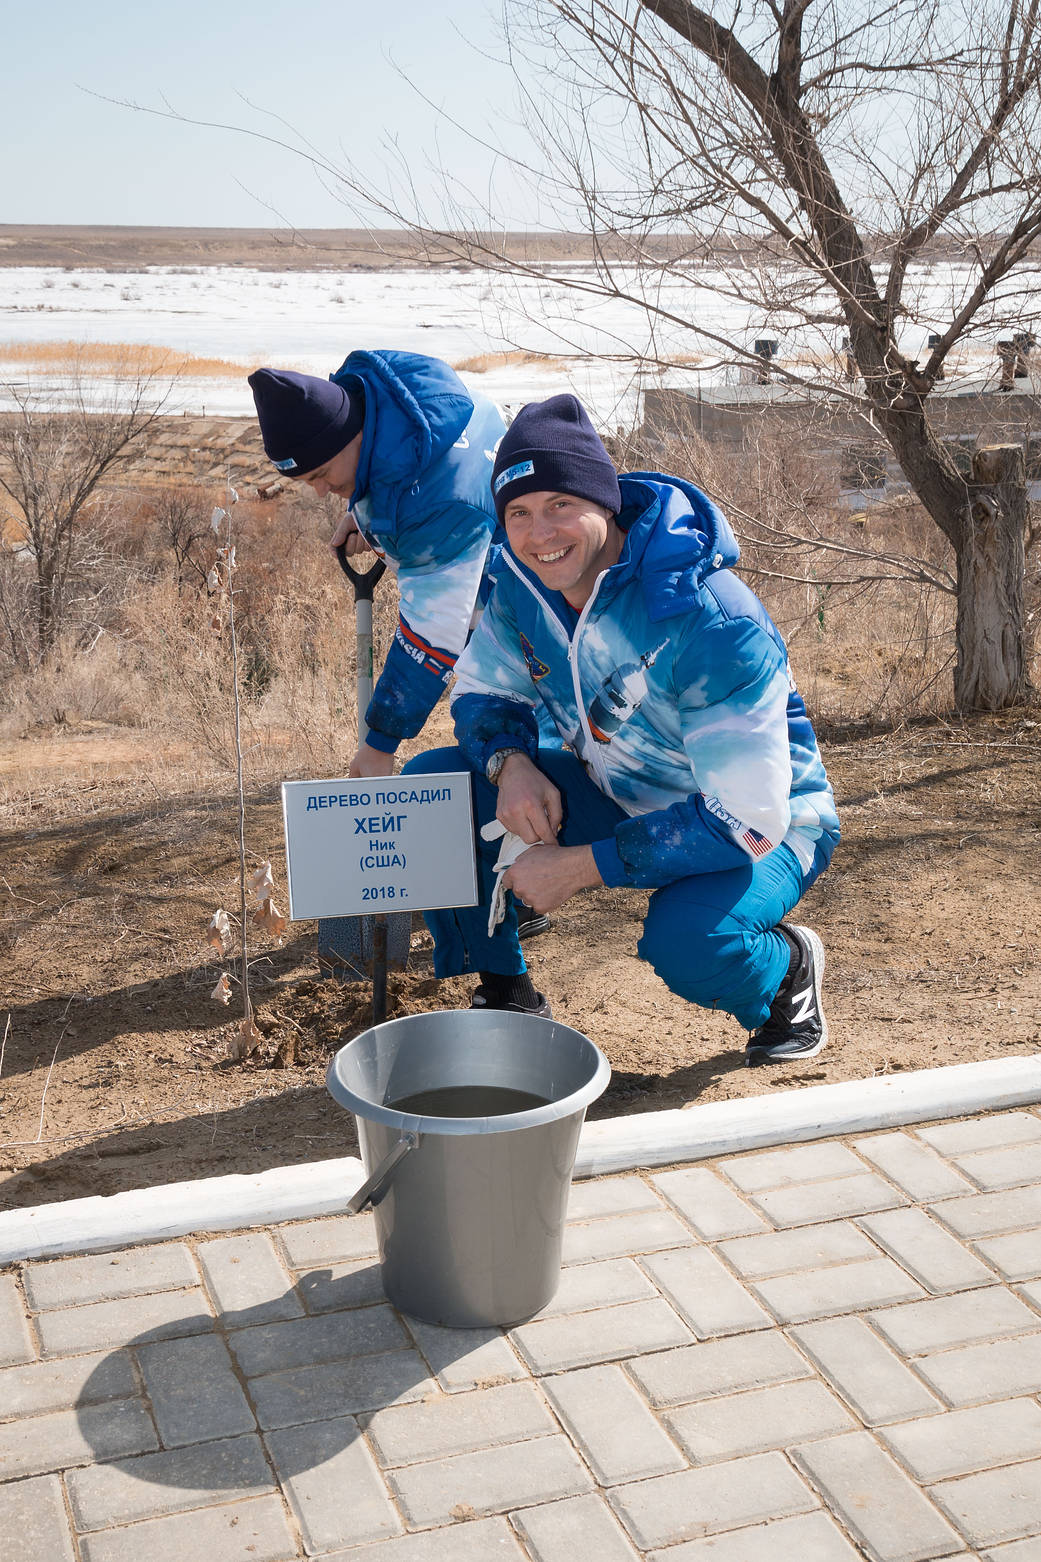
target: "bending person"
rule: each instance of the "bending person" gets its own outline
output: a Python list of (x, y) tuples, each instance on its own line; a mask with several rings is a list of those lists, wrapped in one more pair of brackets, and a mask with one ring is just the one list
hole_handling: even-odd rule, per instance
[[(584, 889), (600, 885), (652, 889), (638, 952), (674, 992), (693, 1003), (730, 1012), (751, 1034), (746, 1059), (751, 1065), (812, 1057), (828, 1039), (820, 995), (825, 953), (816, 932), (784, 921), (828, 863), (839, 834), (833, 794), (780, 636), (759, 600), (732, 571), (739, 551), (725, 518), (703, 493), (680, 479), (646, 472), (619, 477), (578, 400), (565, 394), (523, 407), (499, 447), (492, 480), (496, 507), (508, 540), (493, 596), (458, 666), (452, 705), (459, 747), (419, 756), (407, 772), (472, 771), (478, 825), (497, 819), (527, 846), (503, 875), (503, 883), (539, 912), (550, 912)], [(488, 932), (499, 841), (481, 841), (482, 907), (428, 913), (437, 975), (479, 974), (473, 1006), (549, 1015), (549, 1004), (527, 975), (509, 903), (502, 921)], [(572, 753), (540, 749), (536, 711), (547, 713)]]
[(349, 776), (392, 775), (395, 751), (403, 739), (418, 735), (446, 686), (470, 632), (480, 597), (488, 593), (487, 568), (499, 551), (492, 546), (497, 520), (489, 488), (492, 463), (505, 426), (501, 413), (489, 399), (472, 396), (452, 369), (440, 360), (400, 351), (353, 352), (330, 380), (263, 367), (249, 377), (266, 453), (281, 474), (309, 485), (319, 499), (333, 493), (348, 502), (329, 546), (344, 544), (349, 557), (371, 547), (397, 574), (401, 612), (395, 637), (365, 713), (368, 735), (350, 761)]

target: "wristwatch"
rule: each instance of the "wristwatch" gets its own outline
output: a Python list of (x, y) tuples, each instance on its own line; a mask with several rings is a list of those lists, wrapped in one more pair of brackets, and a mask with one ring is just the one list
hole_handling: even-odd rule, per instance
[(486, 778), (493, 785), (498, 786), (500, 774), (507, 759), (513, 755), (526, 753), (522, 747), (505, 747), (494, 752), (486, 763)]

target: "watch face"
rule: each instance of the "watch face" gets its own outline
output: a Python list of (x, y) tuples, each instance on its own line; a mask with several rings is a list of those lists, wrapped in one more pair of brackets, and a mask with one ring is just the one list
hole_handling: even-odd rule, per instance
[(497, 751), (489, 760), (486, 769), (487, 779), (493, 784), (497, 784), (502, 769), (507, 759), (512, 755), (523, 751), (517, 748), (508, 748)]

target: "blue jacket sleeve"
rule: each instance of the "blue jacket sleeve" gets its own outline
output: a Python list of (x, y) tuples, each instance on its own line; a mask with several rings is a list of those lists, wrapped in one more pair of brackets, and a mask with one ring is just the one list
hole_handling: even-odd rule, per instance
[(593, 844), (594, 859), (605, 885), (612, 887), (659, 887), (685, 877), (749, 866), (749, 853), (737, 845), (727, 830), (707, 811), (702, 795), (695, 793), (682, 802), (621, 822), (613, 837)]
[(365, 715), (368, 746), (387, 753), (394, 753), (402, 740), (418, 735), (450, 680), (457, 658), (443, 648), (430, 646), (414, 633), (401, 616), (391, 646)]
[(593, 844), (594, 856), (605, 885), (659, 886), (684, 877), (747, 867), (780, 845), (789, 827), (792, 766), (787, 717), (790, 678), (785, 657), (760, 626), (745, 618), (726, 621), (706, 635), (693, 635), (675, 665), (676, 697), (693, 786), (686, 799), (621, 821), (612, 839)]
[(402, 739), (417, 735), (447, 686), (470, 629), (480, 591), (494, 522), (491, 516), (459, 502), (413, 521), (399, 536), (396, 561), (400, 608), (398, 627), (365, 716), (370, 747), (393, 753)]
[(538, 726), (531, 706), (520, 701), (487, 695), (466, 694), (452, 704), (457, 740), (466, 759), (477, 768), (483, 771), (492, 755), (503, 747), (521, 748), (534, 762), (537, 758), (538, 740)]

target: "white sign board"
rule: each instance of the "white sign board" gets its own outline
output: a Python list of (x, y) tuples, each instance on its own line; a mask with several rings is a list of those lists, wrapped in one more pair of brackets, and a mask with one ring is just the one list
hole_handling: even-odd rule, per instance
[(475, 905), (478, 899), (469, 773), (285, 782), (282, 789), (287, 855), (290, 919), (297, 920)]

